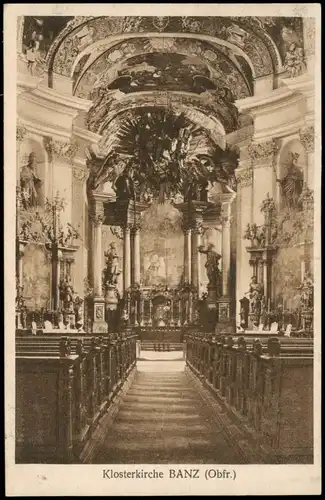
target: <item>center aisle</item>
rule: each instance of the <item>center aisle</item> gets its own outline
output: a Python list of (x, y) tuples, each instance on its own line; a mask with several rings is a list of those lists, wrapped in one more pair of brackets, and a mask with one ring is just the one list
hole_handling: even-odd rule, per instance
[(185, 371), (185, 362), (179, 360), (143, 361), (138, 362), (137, 371), (132, 386), (123, 398), (116, 416), (111, 427), (105, 433), (105, 438), (97, 448), (92, 460), (93, 464), (134, 464), (157, 463), (202, 464), (237, 464), (244, 463), (243, 459), (239, 454), (229, 443), (225, 434), (215, 418), (212, 410), (202, 398), (191, 382), (190, 378)]

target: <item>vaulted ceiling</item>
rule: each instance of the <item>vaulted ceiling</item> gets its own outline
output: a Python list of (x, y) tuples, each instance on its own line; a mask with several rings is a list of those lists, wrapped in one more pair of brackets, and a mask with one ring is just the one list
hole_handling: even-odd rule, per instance
[(48, 69), (49, 86), (53, 85), (53, 74), (73, 79), (73, 93), (78, 97), (94, 101), (87, 122), (90, 129), (105, 135), (112, 132), (125, 113), (136, 112), (141, 108), (168, 106), (185, 113), (207, 130), (213, 141), (220, 144), (220, 137), (238, 128), (238, 114), (234, 101), (254, 94), (254, 83), (257, 79), (269, 76), (274, 78), (284, 70), (285, 57), (292, 44), (303, 49), (302, 18), (255, 17), (98, 17), (25, 17), (22, 43), (26, 49), (33, 30), (43, 35), (40, 48)]

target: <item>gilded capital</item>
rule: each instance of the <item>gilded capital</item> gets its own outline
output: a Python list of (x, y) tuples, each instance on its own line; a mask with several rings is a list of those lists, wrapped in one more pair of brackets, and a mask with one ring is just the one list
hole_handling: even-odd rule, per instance
[(277, 153), (279, 149), (279, 145), (275, 139), (271, 139), (271, 140), (258, 143), (251, 142), (248, 146), (248, 153), (250, 158), (253, 165), (257, 164), (262, 161), (262, 162), (267, 159), (273, 159), (273, 156)]
[(307, 153), (311, 153), (314, 152), (314, 137), (315, 135), (313, 126), (307, 126), (299, 131), (300, 141), (304, 148)]
[(76, 154), (78, 147), (78, 143), (69, 141), (65, 142), (55, 140), (51, 137), (46, 137), (44, 142), (45, 144), (45, 148), (51, 157), (52, 160), (56, 160), (60, 161), (64, 163), (71, 163)]

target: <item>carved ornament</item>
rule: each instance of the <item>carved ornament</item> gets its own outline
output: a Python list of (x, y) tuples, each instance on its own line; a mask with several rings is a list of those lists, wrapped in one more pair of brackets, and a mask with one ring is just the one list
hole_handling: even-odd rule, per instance
[(88, 169), (77, 168), (73, 168), (72, 170), (73, 176), (76, 180), (81, 182), (85, 181), (88, 177), (89, 173)]
[(265, 160), (269, 158), (273, 159), (272, 157), (277, 153), (279, 149), (279, 145), (278, 145), (276, 140), (272, 138), (272, 140), (259, 143), (253, 143), (253, 142), (248, 145), (248, 153), (251, 160), (252, 164), (256, 164), (261, 161)]
[(102, 225), (105, 217), (104, 216), (104, 208), (102, 204), (94, 204), (90, 211), (90, 218), (96, 228)]
[(53, 160), (56, 159), (65, 163), (72, 163), (73, 159), (75, 156), (79, 145), (75, 142), (63, 142), (55, 140), (51, 137), (45, 137), (45, 148)]
[(315, 135), (313, 126), (309, 126), (303, 129), (299, 130), (300, 140), (304, 148), (307, 153), (311, 153), (314, 152), (314, 146), (315, 148), (314, 141), (314, 137)]
[(235, 171), (237, 182), (241, 187), (246, 187), (251, 185), (253, 180), (253, 171), (251, 167)]
[(18, 143), (22, 142), (28, 133), (26, 128), (25, 127), (21, 125), (17, 125), (16, 128), (16, 139)]

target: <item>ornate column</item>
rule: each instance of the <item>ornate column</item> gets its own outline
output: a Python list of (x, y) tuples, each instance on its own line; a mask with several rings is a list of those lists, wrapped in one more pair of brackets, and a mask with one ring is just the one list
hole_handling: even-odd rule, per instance
[(231, 201), (222, 202), (222, 295), (228, 297), (229, 297), (229, 284), (230, 267), (231, 247), (230, 249), (231, 242), (230, 229), (231, 219)]
[(192, 286), (196, 288), (198, 294), (200, 297), (201, 271), (201, 255), (198, 249), (201, 244), (201, 238), (203, 227), (203, 221), (202, 212), (196, 210), (193, 216), (192, 238), (191, 243), (192, 250), (191, 261), (191, 282)]
[(133, 231), (134, 256), (133, 258), (134, 260), (134, 283), (136, 284), (140, 284), (141, 278), (141, 271), (140, 250), (140, 225), (138, 224), (134, 226)]
[(311, 125), (305, 127), (299, 131), (300, 140), (306, 152), (307, 159), (307, 163), (306, 168), (304, 172), (304, 180), (310, 189), (314, 189), (314, 165), (315, 135), (314, 127)]
[(229, 281), (230, 275), (231, 249), (231, 237), (230, 230), (232, 214), (231, 213), (231, 205), (236, 195), (234, 192), (229, 194), (224, 194), (220, 195), (222, 228), (222, 295), (218, 300), (218, 322), (216, 326), (216, 333), (234, 333), (234, 325), (231, 324), (232, 308), (232, 300), (235, 295), (234, 290), (230, 291), (230, 285)]
[(92, 272), (94, 292), (93, 303), (93, 333), (107, 333), (108, 329), (108, 326), (105, 320), (105, 300), (102, 293), (102, 272), (103, 268), (102, 257), (103, 252), (102, 247), (102, 226), (104, 219), (104, 210), (103, 203), (93, 198), (92, 201), (90, 216), (92, 223)]
[(183, 228), (184, 236), (184, 282), (187, 283), (191, 283), (191, 248), (192, 234), (192, 230), (188, 225)]
[(239, 300), (243, 298), (245, 293), (248, 291), (249, 282), (251, 277), (251, 270), (246, 251), (247, 242), (243, 238), (244, 232), (248, 224), (250, 224), (252, 220), (252, 208), (253, 196), (252, 192), (253, 184), (253, 171), (250, 165), (250, 161), (245, 160), (240, 162), (239, 167), (236, 171), (237, 185), (237, 217), (236, 262), (236, 309), (239, 308)]
[(131, 226), (130, 224), (125, 224), (123, 228), (123, 287), (124, 293), (131, 285), (131, 240), (130, 236)]
[(66, 222), (71, 223), (72, 219), (72, 184), (73, 174), (72, 176), (73, 163), (78, 147), (77, 142), (69, 140), (65, 142), (57, 140), (52, 137), (45, 137), (44, 142), (45, 147), (49, 155), (50, 171), (52, 190), (52, 198), (57, 193), (64, 197), (66, 204), (65, 208), (61, 215), (61, 222), (64, 226)]

